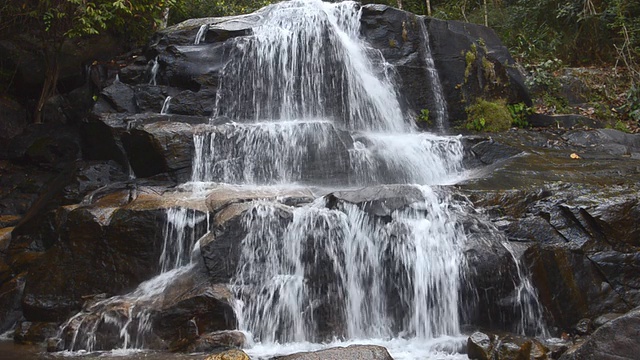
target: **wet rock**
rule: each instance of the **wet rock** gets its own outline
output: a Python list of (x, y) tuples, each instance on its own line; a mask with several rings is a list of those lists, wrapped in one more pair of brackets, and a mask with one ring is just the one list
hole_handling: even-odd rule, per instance
[(625, 314), (617, 313), (608, 313), (603, 315), (599, 316), (593, 321), (593, 325), (597, 328)]
[(161, 111), (165, 100), (168, 95), (168, 90), (166, 86), (160, 86), (154, 85), (143, 84), (135, 86), (135, 95), (134, 99), (137, 108), (140, 113), (154, 113), (159, 114)]
[(27, 321), (61, 321), (67, 318), (71, 313), (80, 309), (83, 296), (99, 293), (118, 294), (132, 289), (158, 272), (158, 261), (164, 240), (162, 230), (166, 216), (166, 208), (180, 204), (165, 196), (164, 198), (152, 192), (146, 194), (144, 189), (138, 189), (135, 194), (130, 191), (118, 191), (103, 197), (93, 204), (81, 206), (71, 206), (59, 209), (55, 244), (29, 271), (22, 305)]
[(199, 352), (205, 352), (205, 353), (217, 351), (221, 349), (237, 348), (241, 348), (245, 345), (246, 339), (244, 333), (237, 331), (217, 331), (219, 332), (208, 333), (200, 335), (194, 340), (188, 344), (182, 345), (180, 341), (177, 342), (182, 346), (176, 347), (170, 347), (170, 351), (178, 351), (190, 353)]
[(467, 354), (470, 359), (486, 360), (490, 360), (492, 358), (491, 355), (494, 349), (493, 348), (495, 344), (495, 339), (490, 338), (487, 334), (480, 332), (475, 332), (468, 338), (467, 347)]
[(626, 311), (627, 305), (619, 293), (612, 289), (607, 280), (584, 252), (555, 245), (534, 245), (525, 253), (524, 258), (531, 270), (532, 279), (538, 290), (540, 300), (552, 315), (555, 323), (565, 329), (571, 329), (580, 319), (614, 311)]
[(288, 188), (264, 187), (258, 188), (230, 185), (220, 185), (210, 191), (207, 197), (207, 203), (208, 209), (215, 214), (232, 204), (249, 202), (262, 199), (267, 200), (276, 200), (281, 203), (292, 206), (304, 203), (309, 203), (322, 193), (322, 190), (309, 187), (302, 188), (298, 187)]
[(62, 351), (64, 350), (63, 343), (62, 339), (55, 337), (51, 337), (46, 340), (46, 348), (47, 352), (57, 352)]
[(636, 160), (640, 155), (640, 135), (636, 134), (629, 134), (613, 129), (600, 129), (593, 131), (574, 131), (566, 133), (563, 137), (568, 143), (577, 147), (586, 148), (596, 151), (608, 153), (614, 155), (624, 155), (635, 156)]
[(337, 348), (330, 348), (325, 350), (321, 350), (313, 352), (304, 352), (274, 358), (280, 360), (331, 360), (348, 359), (369, 360), (391, 360), (393, 359), (384, 347), (373, 345), (350, 345), (352, 346)]
[(582, 319), (576, 324), (575, 328), (576, 332), (580, 335), (585, 335), (591, 333), (593, 330), (593, 325), (591, 319), (590, 319), (584, 318), (586, 319)]
[(468, 338), (467, 354), (470, 360), (494, 360), (531, 359), (542, 360), (551, 359), (548, 355), (549, 350), (542, 343), (535, 339), (512, 335), (507, 334), (503, 335), (488, 334), (480, 332), (475, 332)]
[(170, 105), (168, 111), (169, 113), (176, 114), (200, 116), (212, 116), (216, 100), (216, 90), (212, 88), (202, 88), (196, 92), (189, 90), (182, 91), (171, 98)]
[(25, 161), (43, 167), (56, 167), (68, 162), (77, 160), (80, 156), (81, 142), (78, 132), (72, 127), (47, 124), (32, 124), (20, 135), (11, 139), (7, 156), (8, 159)]
[(15, 330), (14, 341), (21, 344), (41, 343), (47, 339), (57, 335), (59, 323), (49, 323), (45, 322), (35, 323), (23, 321), (19, 322)]
[[(110, 85), (102, 90), (101, 95), (105, 99), (109, 106), (115, 110), (114, 112), (123, 113), (136, 113), (136, 105), (134, 97), (135, 93), (133, 89), (128, 85), (120, 81), (115, 81)], [(103, 112), (106, 112), (105, 109), (99, 109)]]
[(64, 197), (71, 203), (79, 203), (96, 191), (109, 185), (115, 183), (127, 181), (129, 178), (120, 165), (113, 161), (102, 162), (98, 161), (92, 161), (90, 162), (83, 162), (79, 164), (73, 181), (64, 187)]
[[(200, 242), (200, 248), (205, 265), (207, 268), (211, 281), (224, 283), (229, 281), (235, 273), (239, 263), (242, 240), (247, 236), (247, 230), (244, 225), (244, 218), (249, 211), (256, 211), (254, 207), (256, 203), (250, 202), (239, 204), (232, 204), (216, 215), (213, 231), (203, 237)], [(284, 229), (292, 221), (292, 212), (293, 208), (283, 205), (278, 207), (276, 214), (277, 220), (280, 224), (280, 229)]]
[(470, 149), (475, 159), (484, 165), (489, 165), (508, 158), (515, 156), (521, 152), (521, 151), (515, 148), (501, 144), (489, 139), (490, 140), (483, 141), (475, 145)]
[[(206, 351), (207, 347), (230, 346), (238, 343), (241, 339), (233, 333), (217, 332), (223, 330), (235, 329), (237, 321), (231, 304), (232, 296), (226, 285), (210, 283), (206, 276), (202, 276), (198, 272), (183, 276), (172, 283), (165, 291), (163, 306), (151, 318), (153, 332), (161, 338), (168, 342), (174, 342), (179, 339), (192, 337), (194, 341), (185, 347), (185, 351)], [(196, 334), (207, 334), (201, 336)]]
[(417, 202), (424, 200), (424, 195), (419, 188), (411, 185), (380, 185), (363, 188), (358, 190), (338, 191), (326, 195), (327, 203), (327, 207), (331, 208), (335, 208), (340, 201), (354, 204), (359, 206), (373, 215), (380, 216), (388, 216), (393, 212)]
[(640, 328), (640, 309), (637, 308), (624, 315), (612, 320), (598, 328), (592, 335), (581, 343), (569, 349), (560, 359), (563, 360), (588, 360), (592, 359), (605, 360), (610, 360), (637, 359), (640, 352), (640, 342), (638, 342), (638, 332)]
[(19, 300), (22, 298), (25, 284), (25, 274), (23, 273), (14, 277), (10, 280), (0, 284), (0, 331), (4, 332), (13, 328), (17, 321), (21, 319), (23, 315)]
[(183, 182), (189, 179), (191, 175), (191, 165), (194, 152), (193, 137), (193, 127), (189, 124), (174, 122), (156, 122), (154, 123), (146, 124), (122, 134), (122, 140), (127, 153), (129, 162), (136, 176), (147, 177), (163, 173), (168, 173), (175, 177), (177, 181)]
[(204, 360), (250, 360), (249, 356), (245, 352), (241, 350), (235, 349), (231, 349), (233, 350), (228, 350), (223, 352), (205, 357)]

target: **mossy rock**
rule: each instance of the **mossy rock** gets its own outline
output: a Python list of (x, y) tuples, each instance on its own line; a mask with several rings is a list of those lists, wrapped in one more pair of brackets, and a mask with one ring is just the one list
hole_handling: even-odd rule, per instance
[(466, 108), (467, 120), (465, 127), (469, 130), (492, 132), (506, 131), (511, 127), (512, 119), (505, 100), (501, 99), (490, 101), (479, 99), (474, 103)]

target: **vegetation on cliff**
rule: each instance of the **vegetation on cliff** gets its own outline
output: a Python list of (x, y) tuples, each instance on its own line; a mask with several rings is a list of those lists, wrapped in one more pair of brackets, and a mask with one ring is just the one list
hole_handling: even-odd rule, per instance
[[(593, 118), (612, 119), (614, 123), (623, 121), (635, 128), (640, 120), (640, 3), (634, 0), (426, 0), (364, 0), (363, 3), (382, 3), (419, 14), (428, 14), (437, 18), (457, 20), (485, 24), (494, 29), (516, 59), (529, 73), (539, 112), (552, 113), (577, 112)], [(0, 6), (0, 40), (12, 34), (25, 32), (41, 42), (40, 51), (45, 63), (46, 73), (39, 100), (35, 106), (34, 122), (40, 121), (42, 108), (46, 100), (56, 93), (59, 68), (58, 57), (63, 44), (71, 39), (84, 38), (107, 32), (115, 34), (126, 43), (134, 44), (168, 22), (175, 23), (189, 18), (232, 15), (251, 12), (279, 0), (140, 0), (51, 0), (39, 1), (9, 0)], [(591, 89), (592, 97), (583, 107), (568, 107), (558, 86), (558, 78), (565, 75), (564, 69), (571, 66), (603, 68), (607, 75), (601, 76), (602, 82), (596, 82), (597, 77), (587, 76), (583, 79)], [(0, 81), (5, 84), (11, 83), (12, 70), (0, 64)], [(8, 92), (8, 86), (1, 86), (0, 92)]]

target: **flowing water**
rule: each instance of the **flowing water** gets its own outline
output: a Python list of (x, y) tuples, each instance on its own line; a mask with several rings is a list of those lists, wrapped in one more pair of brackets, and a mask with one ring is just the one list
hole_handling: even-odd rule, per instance
[[(182, 208), (170, 208), (167, 212), (163, 236), (162, 250), (159, 261), (160, 274), (140, 284), (132, 293), (103, 299), (97, 298), (84, 304), (84, 309), (69, 319), (61, 326), (58, 338), (65, 340), (65, 348), (74, 351), (81, 350), (89, 352), (99, 350), (122, 349), (144, 349), (149, 340), (151, 327), (150, 319), (153, 311), (157, 310), (162, 304), (164, 292), (174, 279), (189, 273), (195, 265), (196, 259), (192, 259), (192, 253), (197, 241), (205, 232), (207, 220), (206, 216), (195, 211)], [(118, 335), (112, 338), (101, 339), (99, 334), (116, 330)]]
[[(361, 12), (356, 2), (326, 3), (316, 0), (293, 0), (275, 4), (261, 10), (261, 20), (250, 35), (230, 39), (234, 50), (222, 76), (214, 116), (232, 119), (227, 124), (201, 126), (194, 136), (194, 149), (192, 185), (214, 182), (259, 187), (314, 185), (348, 191), (387, 183), (414, 194), (411, 201), (394, 210), (382, 205), (387, 213), (380, 216), (345, 200), (330, 204), (329, 197), (321, 197), (304, 206), (289, 206), (274, 200), (258, 200), (243, 214), (244, 237), (237, 271), (232, 280), (240, 329), (249, 334), (251, 346), (246, 352), (258, 358), (337, 345), (360, 344), (382, 344), (398, 359), (465, 359), (459, 352), (466, 339), (460, 332), (460, 295), (466, 264), (462, 251), (466, 238), (446, 190), (435, 185), (453, 184), (463, 176), (461, 138), (418, 132), (402, 112), (394, 85), (392, 67), (359, 37)], [(163, 247), (159, 262), (159, 276), (142, 284), (130, 294), (93, 302), (66, 323), (62, 331), (72, 336), (72, 349), (96, 350), (96, 329), (106, 323), (115, 325), (121, 334), (115, 348), (144, 348), (150, 311), (172, 279), (191, 270), (190, 256), (202, 231), (194, 231), (203, 216), (180, 209), (169, 210)], [(425, 89), (434, 98), (436, 123), (443, 130), (447, 119), (446, 105), (431, 52), (426, 27), (421, 25), (430, 87)], [(194, 42), (202, 46), (208, 27), (202, 26)], [(159, 66), (156, 58), (151, 66), (151, 84), (155, 84)], [(114, 304), (120, 304), (121, 314), (113, 314)]]
[(167, 96), (164, 101), (161, 109), (160, 114), (164, 115), (169, 113), (169, 109), (172, 96)]

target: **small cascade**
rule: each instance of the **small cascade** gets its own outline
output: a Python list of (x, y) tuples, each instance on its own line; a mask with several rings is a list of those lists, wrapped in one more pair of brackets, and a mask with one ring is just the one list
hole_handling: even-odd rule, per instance
[(150, 78), (149, 85), (157, 85), (157, 75), (159, 68), (159, 64), (158, 57), (155, 57), (154, 59), (150, 61), (151, 67), (150, 74)]
[(544, 311), (538, 299), (538, 295), (536, 290), (532, 285), (529, 274), (523, 266), (520, 258), (509, 242), (505, 241), (503, 245), (511, 255), (515, 264), (518, 278), (515, 284), (515, 295), (513, 300), (514, 306), (519, 316), (519, 320), (516, 325), (515, 332), (521, 335), (535, 336), (543, 338), (550, 338), (550, 333), (544, 320)]
[[(424, 186), (419, 188), (424, 198), (405, 209), (392, 212), (389, 220), (382, 220), (349, 203), (343, 203), (335, 209), (328, 209), (323, 197), (307, 207), (289, 208), (277, 203), (260, 202), (247, 212), (244, 219), (247, 235), (242, 243), (241, 267), (236, 275), (234, 285), (244, 305), (241, 313), (246, 327), (259, 341), (281, 343), (323, 340), (317, 336), (333, 335), (349, 339), (386, 338), (399, 335), (427, 339), (459, 333), (458, 298), (464, 261), (459, 248), (464, 241), (464, 235), (453, 214), (447, 211), (449, 199)], [(289, 223), (283, 223), (286, 212), (293, 214)], [(322, 316), (323, 325), (314, 320), (317, 316)]]
[(167, 211), (167, 218), (163, 233), (164, 241), (159, 262), (160, 274), (153, 278), (140, 284), (135, 290), (130, 293), (103, 299), (99, 297), (86, 303), (81, 311), (66, 321), (60, 328), (59, 338), (64, 342), (64, 348), (74, 351), (78, 350), (95, 351), (107, 349), (144, 349), (147, 343), (154, 340), (150, 333), (152, 315), (161, 307), (165, 290), (175, 279), (189, 273), (195, 265), (190, 256), (197, 239), (201, 237), (206, 230), (206, 217), (193, 210), (181, 208), (172, 208)]
[(194, 45), (199, 45), (201, 41), (203, 41), (209, 28), (209, 25), (207, 24), (203, 24), (205, 25), (201, 25), (197, 33), (194, 41)]
[(439, 75), (435, 66), (434, 59), (432, 55), (429, 34), (423, 17), (418, 21), (423, 38), (422, 44), (424, 45), (423, 51), (429, 83), (431, 88), (431, 92), (434, 102), (435, 109), (432, 111), (437, 129), (442, 132), (447, 129), (448, 114), (447, 105)]
[(171, 96), (167, 96), (164, 101), (160, 112), (161, 115), (165, 115), (168, 114), (171, 100)]
[(134, 180), (136, 177), (128, 157), (121, 140), (117, 139), (115, 142), (122, 156), (123, 161), (128, 177), (130, 180)]

